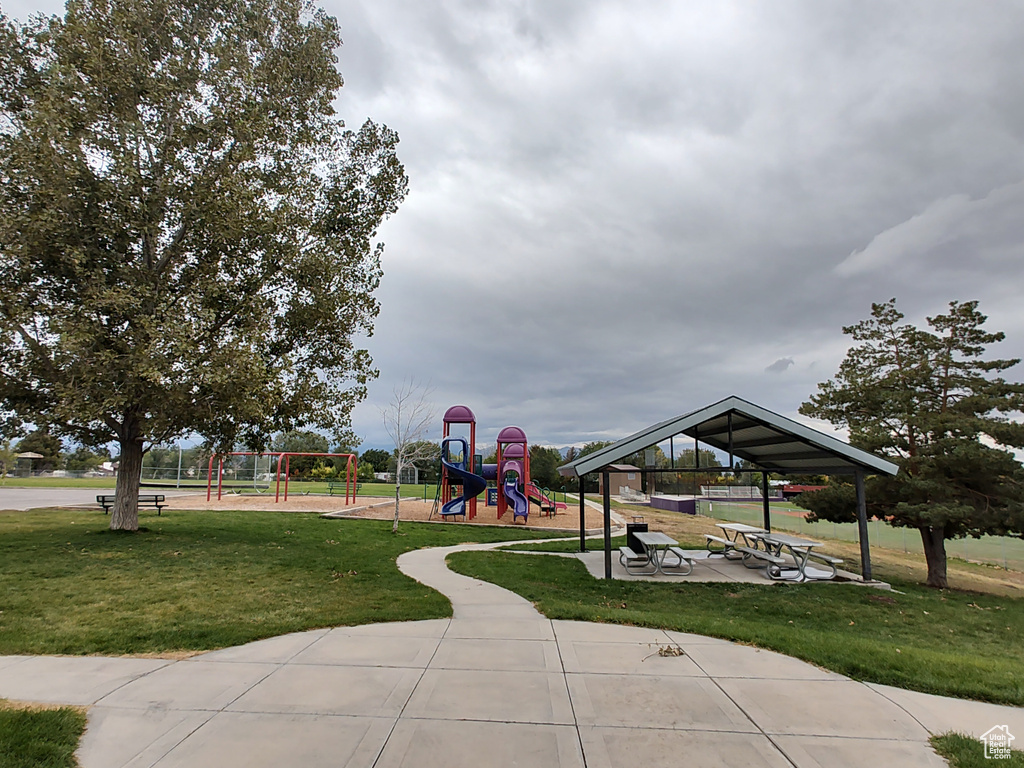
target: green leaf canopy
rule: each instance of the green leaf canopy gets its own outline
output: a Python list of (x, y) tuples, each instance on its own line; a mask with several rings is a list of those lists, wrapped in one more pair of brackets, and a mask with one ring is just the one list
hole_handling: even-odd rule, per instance
[(379, 307), (372, 295), (381, 275), (378, 227), (397, 207), (408, 187), (393, 131), (368, 121), (357, 131), (346, 131), (332, 103), (342, 83), (334, 54), (340, 42), (337, 20), (299, 0), (70, 0), (64, 18), (36, 18), (22, 26), (0, 15), (0, 405), (9, 427), (26, 420), (93, 446), (114, 439), (122, 443), (122, 462), (133, 445), (162, 443), (195, 431), (219, 449), (242, 443), (261, 448), (273, 432), (308, 425), (331, 430), (343, 426), (374, 372), (370, 357), (353, 339), (370, 332)]

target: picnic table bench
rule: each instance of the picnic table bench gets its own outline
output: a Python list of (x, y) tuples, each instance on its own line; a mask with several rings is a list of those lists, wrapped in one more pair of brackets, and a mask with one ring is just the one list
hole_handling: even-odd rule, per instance
[[(168, 505), (165, 500), (165, 495), (161, 494), (140, 494), (138, 497), (138, 507), (147, 507), (156, 508), (159, 516), (162, 509)], [(105, 515), (113, 507), (116, 499), (116, 495), (96, 495), (96, 502), (103, 508)]]
[[(743, 557), (743, 563), (748, 567), (763, 567), (762, 563), (766, 563), (776, 566), (784, 566), (787, 561), (783, 558), (766, 551), (757, 549), (750, 547), (734, 547), (735, 551), (742, 553)], [(750, 566), (750, 563), (754, 560), (762, 561)]]
[[(635, 575), (652, 575), (658, 573), (669, 575), (688, 575), (693, 570), (693, 560), (678, 546), (678, 542), (662, 532), (636, 531), (634, 535), (644, 548), (644, 553), (638, 553), (628, 546), (619, 547), (620, 562), (628, 573)], [(675, 563), (665, 562), (669, 554), (675, 558)]]
[[(345, 493), (347, 484), (346, 481), (328, 481), (328, 494), (333, 496), (335, 492), (341, 493)], [(357, 482), (354, 486), (357, 493), (361, 488), (362, 483)], [(352, 485), (348, 485), (348, 489), (351, 490)]]
[[(817, 580), (831, 580), (837, 576), (837, 567), (843, 560), (813, 550), (824, 545), (819, 542), (780, 533), (750, 534), (765, 547), (764, 551), (750, 548), (745, 553), (744, 565), (749, 557), (768, 562), (767, 574), (772, 580), (789, 579), (798, 581)], [(831, 569), (822, 576), (817, 575), (814, 570), (808, 571), (808, 563), (812, 558)], [(795, 572), (795, 576), (784, 575), (788, 572)], [(788, 557), (783, 556), (784, 550)]]
[[(766, 533), (765, 529), (739, 523), (719, 523), (715, 524), (722, 530), (722, 537), (711, 534), (704, 534), (707, 549), (711, 555), (721, 555), (727, 559), (740, 559), (734, 554), (742, 547), (757, 549), (757, 541), (751, 536), (761, 533)], [(745, 561), (750, 556), (742, 556)]]
[[(804, 573), (805, 579), (816, 580), (828, 580), (836, 578), (838, 574), (838, 570), (837, 566), (842, 564), (844, 560), (819, 552), (809, 551), (805, 565)], [(812, 561), (817, 561), (829, 568), (831, 572), (827, 575), (823, 577), (806, 574), (806, 565)], [(803, 554), (802, 548), (794, 546), (794, 550), (799, 554)]]
[[(652, 563), (650, 559), (646, 554), (637, 553), (631, 548), (627, 546), (619, 546), (619, 559), (620, 563), (628, 573), (636, 575), (645, 575), (657, 573), (657, 566)], [(650, 570), (635, 570), (639, 566), (655, 566)]]

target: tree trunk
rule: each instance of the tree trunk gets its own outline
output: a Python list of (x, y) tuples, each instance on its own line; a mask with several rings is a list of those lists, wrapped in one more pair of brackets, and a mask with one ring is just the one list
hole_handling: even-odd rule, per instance
[(948, 587), (947, 574), (947, 559), (944, 544), (945, 540), (944, 531), (944, 526), (921, 526), (919, 530), (921, 534), (928, 570), (927, 581), (928, 586), (944, 589)]
[(393, 524), (392, 532), (397, 534), (399, 522), (399, 513), (400, 491), (401, 486), (400, 477), (400, 471), (396, 471), (395, 498), (395, 504)]
[(136, 440), (121, 440), (120, 445), (120, 454), (116, 484), (116, 500), (111, 513), (110, 530), (138, 531), (138, 520), (138, 502), (143, 456), (143, 446), (141, 438)]

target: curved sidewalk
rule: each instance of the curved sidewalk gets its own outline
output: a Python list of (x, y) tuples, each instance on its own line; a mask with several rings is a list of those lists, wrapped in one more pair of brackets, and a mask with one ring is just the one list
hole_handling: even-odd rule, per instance
[(929, 733), (954, 729), (977, 734), (1006, 723), (1012, 733), (1024, 733), (1024, 710), (931, 696), (856, 682), (785, 656), (710, 638), (660, 630), (545, 619), (524, 599), (502, 588), (450, 572), (443, 561), (450, 552), (502, 546), (491, 544), (412, 551), (398, 558), (401, 571), (449, 596), (454, 607), (453, 619), (325, 629), (287, 635), (177, 661), (116, 658), (0, 657), (0, 696), (17, 700), (90, 705), (88, 727), (79, 755), (83, 768), (245, 766), (467, 767), (520, 765), (597, 767), (652, 765), (837, 767), (869, 765), (944, 766), (927, 744)]

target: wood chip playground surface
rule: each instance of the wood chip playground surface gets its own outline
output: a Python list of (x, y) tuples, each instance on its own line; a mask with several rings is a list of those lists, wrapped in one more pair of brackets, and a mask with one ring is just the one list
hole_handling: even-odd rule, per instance
[[(172, 509), (205, 510), (259, 510), (324, 513), (329, 512), (348, 512), (353, 517), (376, 519), (393, 519), (394, 500), (380, 497), (358, 497), (355, 503), (346, 505), (344, 497), (332, 496), (290, 494), (288, 500), (275, 503), (272, 494), (247, 495), (225, 494), (221, 500), (214, 498), (207, 502), (205, 494), (178, 496), (169, 499)], [(532, 506), (527, 525), (533, 527), (578, 531), (578, 505), (574, 503), (553, 517), (541, 514)], [(406, 521), (442, 521), (436, 511), (431, 518), (432, 501), (408, 498), (401, 501), (400, 519)], [(496, 508), (478, 502), (476, 517), (467, 523), (483, 525), (513, 525), (512, 514), (509, 510), (499, 521)], [(599, 529), (603, 525), (601, 512), (589, 507), (586, 511), (586, 529)]]

